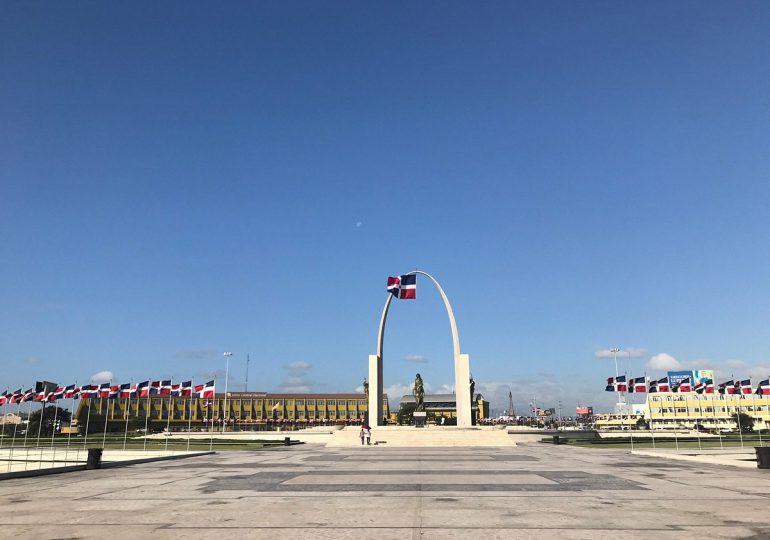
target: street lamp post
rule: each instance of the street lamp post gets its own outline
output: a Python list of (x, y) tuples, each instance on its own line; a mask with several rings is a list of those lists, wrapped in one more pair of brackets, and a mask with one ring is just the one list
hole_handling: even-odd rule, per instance
[(224, 433), (227, 425), (229, 412), (227, 406), (228, 379), (229, 377), (229, 360), (233, 353), (231, 352), (224, 352), (223, 355), (226, 360), (226, 367), (225, 386), (224, 409), (224, 413), (222, 431)]

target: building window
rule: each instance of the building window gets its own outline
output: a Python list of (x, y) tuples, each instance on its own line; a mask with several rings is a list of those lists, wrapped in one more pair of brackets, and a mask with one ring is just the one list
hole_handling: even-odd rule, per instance
[(304, 400), (295, 400), (295, 404), (298, 406), (304, 406), (305, 402)]

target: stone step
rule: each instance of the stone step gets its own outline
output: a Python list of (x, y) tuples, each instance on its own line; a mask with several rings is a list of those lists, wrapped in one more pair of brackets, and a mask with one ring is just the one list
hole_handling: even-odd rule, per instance
[[(452, 426), (433, 426), (426, 428), (416, 428), (409, 426), (384, 426), (372, 428), (372, 444), (389, 448), (398, 447), (492, 447), (517, 446), (512, 437), (503, 429), (483, 426), (471, 428), (459, 428)], [(361, 446), (359, 434), (361, 428), (353, 427), (348, 427), (333, 433), (326, 447), (352, 447)]]

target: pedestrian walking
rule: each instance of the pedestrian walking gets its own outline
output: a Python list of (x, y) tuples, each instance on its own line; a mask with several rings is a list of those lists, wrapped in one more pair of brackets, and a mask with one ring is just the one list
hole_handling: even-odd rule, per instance
[(366, 426), (365, 432), (366, 438), (366, 443), (367, 445), (371, 445), (371, 428), (370, 426)]
[(365, 444), (366, 432), (366, 427), (362, 425), (359, 436), (361, 440), (361, 445), (363, 445)]

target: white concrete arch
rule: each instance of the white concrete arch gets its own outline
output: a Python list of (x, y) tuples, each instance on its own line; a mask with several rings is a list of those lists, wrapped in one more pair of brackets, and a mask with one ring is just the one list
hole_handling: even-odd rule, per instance
[[(434, 277), (426, 272), (418, 270), (414, 270), (404, 275), (422, 275), (430, 279), (438, 290), (444, 302), (449, 320), (452, 334), (453, 344), (455, 375), (455, 394), (457, 409), (458, 426), (470, 427), (471, 423), (471, 401), (470, 390), (468, 386), (470, 377), (469, 356), (461, 353), (459, 338), (455, 317), (449, 300), (442, 287)], [(369, 384), (370, 392), (369, 399), (370, 423), (374, 425), (383, 425), (383, 407), (382, 403), (383, 387), (383, 358), (385, 326), (393, 295), (388, 293), (380, 321), (377, 339), (377, 354), (369, 356)]]

